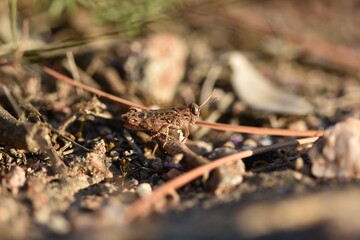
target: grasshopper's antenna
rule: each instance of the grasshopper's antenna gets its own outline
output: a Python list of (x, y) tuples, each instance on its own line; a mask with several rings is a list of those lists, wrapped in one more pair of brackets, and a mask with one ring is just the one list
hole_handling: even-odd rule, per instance
[(206, 104), (209, 102), (211, 101), (209, 100), (213, 101), (216, 100), (216, 97), (213, 97), (214, 93), (215, 95), (216, 90), (214, 90), (210, 96), (199, 106), (199, 110), (200, 109)]

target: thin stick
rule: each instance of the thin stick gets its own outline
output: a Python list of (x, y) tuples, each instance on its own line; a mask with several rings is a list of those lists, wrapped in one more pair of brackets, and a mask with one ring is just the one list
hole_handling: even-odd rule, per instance
[(311, 138), (307, 138), (296, 140), (289, 141), (265, 147), (261, 147), (253, 150), (248, 150), (229, 155), (203, 165), (187, 172), (167, 182), (153, 191), (153, 193), (147, 198), (138, 200), (129, 206), (124, 214), (124, 219), (126, 223), (132, 222), (140, 217), (144, 217), (151, 213), (153, 206), (167, 195), (173, 191), (181, 187), (199, 177), (209, 172), (214, 169), (231, 162), (237, 160), (252, 156), (258, 154), (273, 150), (280, 148), (288, 147), (312, 143), (316, 141), (319, 137), (313, 137)]
[(280, 136), (290, 136), (307, 137), (322, 136), (325, 132), (321, 130), (313, 130), (301, 131), (284, 129), (262, 128), (253, 127), (241, 126), (227, 124), (217, 123), (211, 123), (199, 120), (196, 123), (196, 125), (203, 126), (217, 130), (236, 132), (244, 133), (257, 134), (275, 135)]
[(113, 101), (121, 103), (125, 105), (139, 108), (144, 109), (145, 107), (139, 104), (134, 103), (125, 99), (109, 94), (97, 89), (75, 81), (70, 78), (51, 69), (45, 66), (42, 67), (42, 68), (44, 72), (52, 76), (57, 79), (65, 82), (73, 86), (78, 87), (102, 97), (106, 98)]

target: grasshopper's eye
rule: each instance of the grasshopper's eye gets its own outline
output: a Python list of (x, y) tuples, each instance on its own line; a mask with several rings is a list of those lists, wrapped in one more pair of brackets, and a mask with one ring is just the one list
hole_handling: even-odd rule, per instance
[(200, 108), (197, 104), (193, 103), (192, 102), (189, 106), (190, 110), (193, 115), (198, 116), (200, 115)]
[(141, 111), (141, 109), (133, 107), (130, 107), (129, 111), (127, 112), (132, 113)]

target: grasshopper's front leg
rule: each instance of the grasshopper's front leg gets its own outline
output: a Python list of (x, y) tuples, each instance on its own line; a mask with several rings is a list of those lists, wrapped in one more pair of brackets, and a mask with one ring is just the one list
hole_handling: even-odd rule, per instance
[(184, 137), (184, 139), (182, 139), (182, 142), (185, 142), (189, 136), (190, 134), (189, 125), (185, 125), (184, 132), (185, 132)]

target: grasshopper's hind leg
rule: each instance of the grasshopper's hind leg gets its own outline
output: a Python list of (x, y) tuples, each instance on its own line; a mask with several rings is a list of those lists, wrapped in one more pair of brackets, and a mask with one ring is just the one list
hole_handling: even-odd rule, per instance
[(163, 148), (165, 147), (168, 142), (169, 136), (169, 132), (170, 126), (167, 124), (166, 124), (162, 126), (159, 131), (152, 135), (149, 140), (156, 138), (161, 134), (164, 129), (166, 129), (166, 135), (165, 142), (163, 144)]

